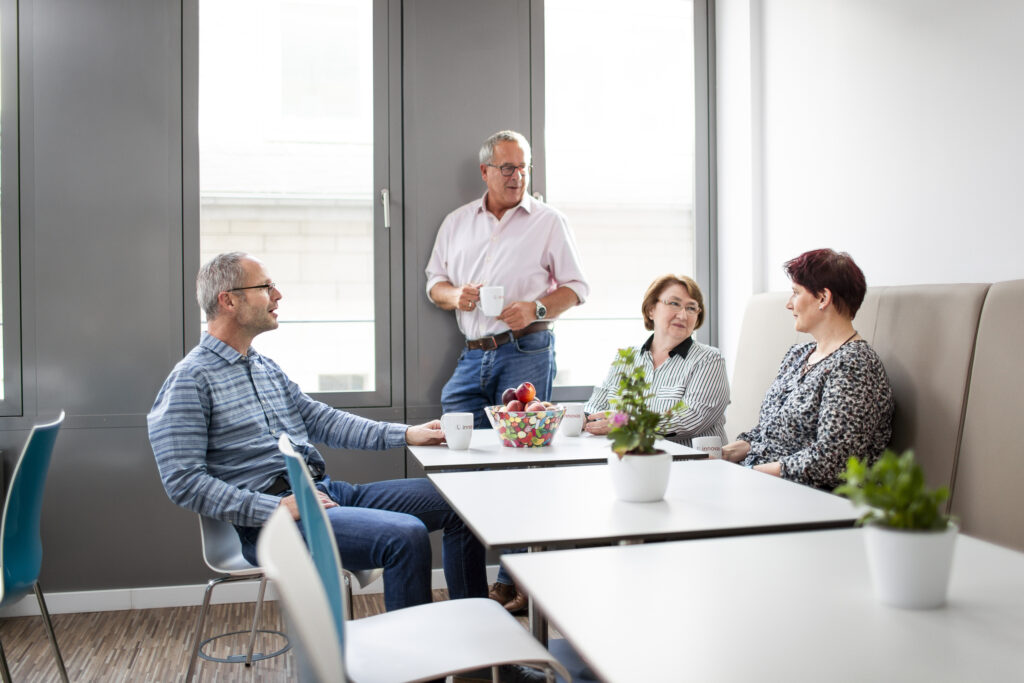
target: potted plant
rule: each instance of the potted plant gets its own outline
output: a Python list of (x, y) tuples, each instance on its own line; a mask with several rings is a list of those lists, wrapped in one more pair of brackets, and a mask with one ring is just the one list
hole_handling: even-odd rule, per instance
[(870, 509), (857, 522), (865, 526), (865, 540), (869, 567), (877, 597), (883, 603), (898, 607), (918, 609), (939, 607), (945, 603), (954, 548), (958, 527), (940, 508), (949, 495), (947, 487), (931, 490), (926, 489), (923, 472), (910, 449), (900, 455), (889, 449), (870, 467), (857, 458), (850, 457), (845, 471), (839, 475), (845, 483), (836, 488), (834, 492)]
[(619, 368), (617, 396), (611, 399), (610, 403), (614, 411), (610, 417), (612, 428), (609, 433), (613, 448), (608, 460), (616, 495), (621, 500), (631, 502), (654, 502), (662, 499), (666, 491), (672, 456), (654, 447), (659, 431), (673, 415), (686, 409), (686, 403), (681, 400), (664, 412), (652, 411), (648, 406), (652, 393), (643, 365), (637, 363), (633, 349), (620, 349), (615, 364)]

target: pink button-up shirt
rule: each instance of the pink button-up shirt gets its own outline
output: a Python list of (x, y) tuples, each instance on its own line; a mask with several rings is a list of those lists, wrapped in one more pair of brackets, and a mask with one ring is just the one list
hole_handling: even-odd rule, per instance
[[(521, 203), (505, 212), (500, 221), (485, 208), (485, 196), (451, 212), (442, 223), (426, 268), (427, 295), (435, 284), (446, 281), (456, 286), (471, 284), (504, 286), (504, 305), (517, 301), (535, 301), (562, 286), (571, 287), (582, 304), (589, 293), (574, 240), (564, 215), (555, 209), (525, 194)], [(455, 311), (459, 327), (465, 338), (474, 339), (507, 331), (508, 326), (496, 318), (484, 315), (477, 307), (470, 311)]]

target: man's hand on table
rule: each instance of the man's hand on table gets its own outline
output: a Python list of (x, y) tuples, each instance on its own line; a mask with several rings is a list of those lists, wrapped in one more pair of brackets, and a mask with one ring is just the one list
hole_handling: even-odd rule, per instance
[(436, 419), (421, 425), (407, 427), (406, 436), (406, 443), (411, 446), (432, 445), (438, 445), (444, 442), (444, 438), (440, 421)]

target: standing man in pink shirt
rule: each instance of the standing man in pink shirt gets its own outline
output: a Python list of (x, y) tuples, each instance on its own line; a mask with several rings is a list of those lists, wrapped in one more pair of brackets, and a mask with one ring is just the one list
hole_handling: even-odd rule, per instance
[[(483, 407), (499, 403), (503, 390), (529, 380), (535, 386), (538, 400), (548, 400), (556, 370), (552, 321), (572, 306), (582, 304), (589, 293), (574, 240), (564, 215), (526, 193), (531, 169), (531, 147), (525, 136), (507, 129), (489, 137), (479, 152), (481, 176), (488, 189), (482, 197), (457, 209), (444, 218), (426, 269), (428, 298), (440, 308), (453, 311), (466, 342), (454, 372), (442, 391), (442, 412), (473, 412), (477, 429), (489, 427)], [(479, 308), (481, 286), (498, 284), (504, 287), (504, 308), (497, 317), (487, 316)]]

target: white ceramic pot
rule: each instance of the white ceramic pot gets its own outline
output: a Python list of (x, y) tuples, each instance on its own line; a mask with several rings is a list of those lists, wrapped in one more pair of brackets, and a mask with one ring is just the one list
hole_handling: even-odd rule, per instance
[(865, 525), (865, 540), (868, 562), (876, 596), (882, 603), (900, 608), (917, 609), (936, 608), (945, 605), (953, 554), (958, 527), (950, 522), (945, 531), (915, 531), (895, 529), (874, 524)]
[(649, 455), (624, 455), (621, 459), (613, 450), (608, 457), (610, 474), (617, 499), (628, 502), (655, 502), (663, 499), (667, 487), (672, 456), (665, 452)]

